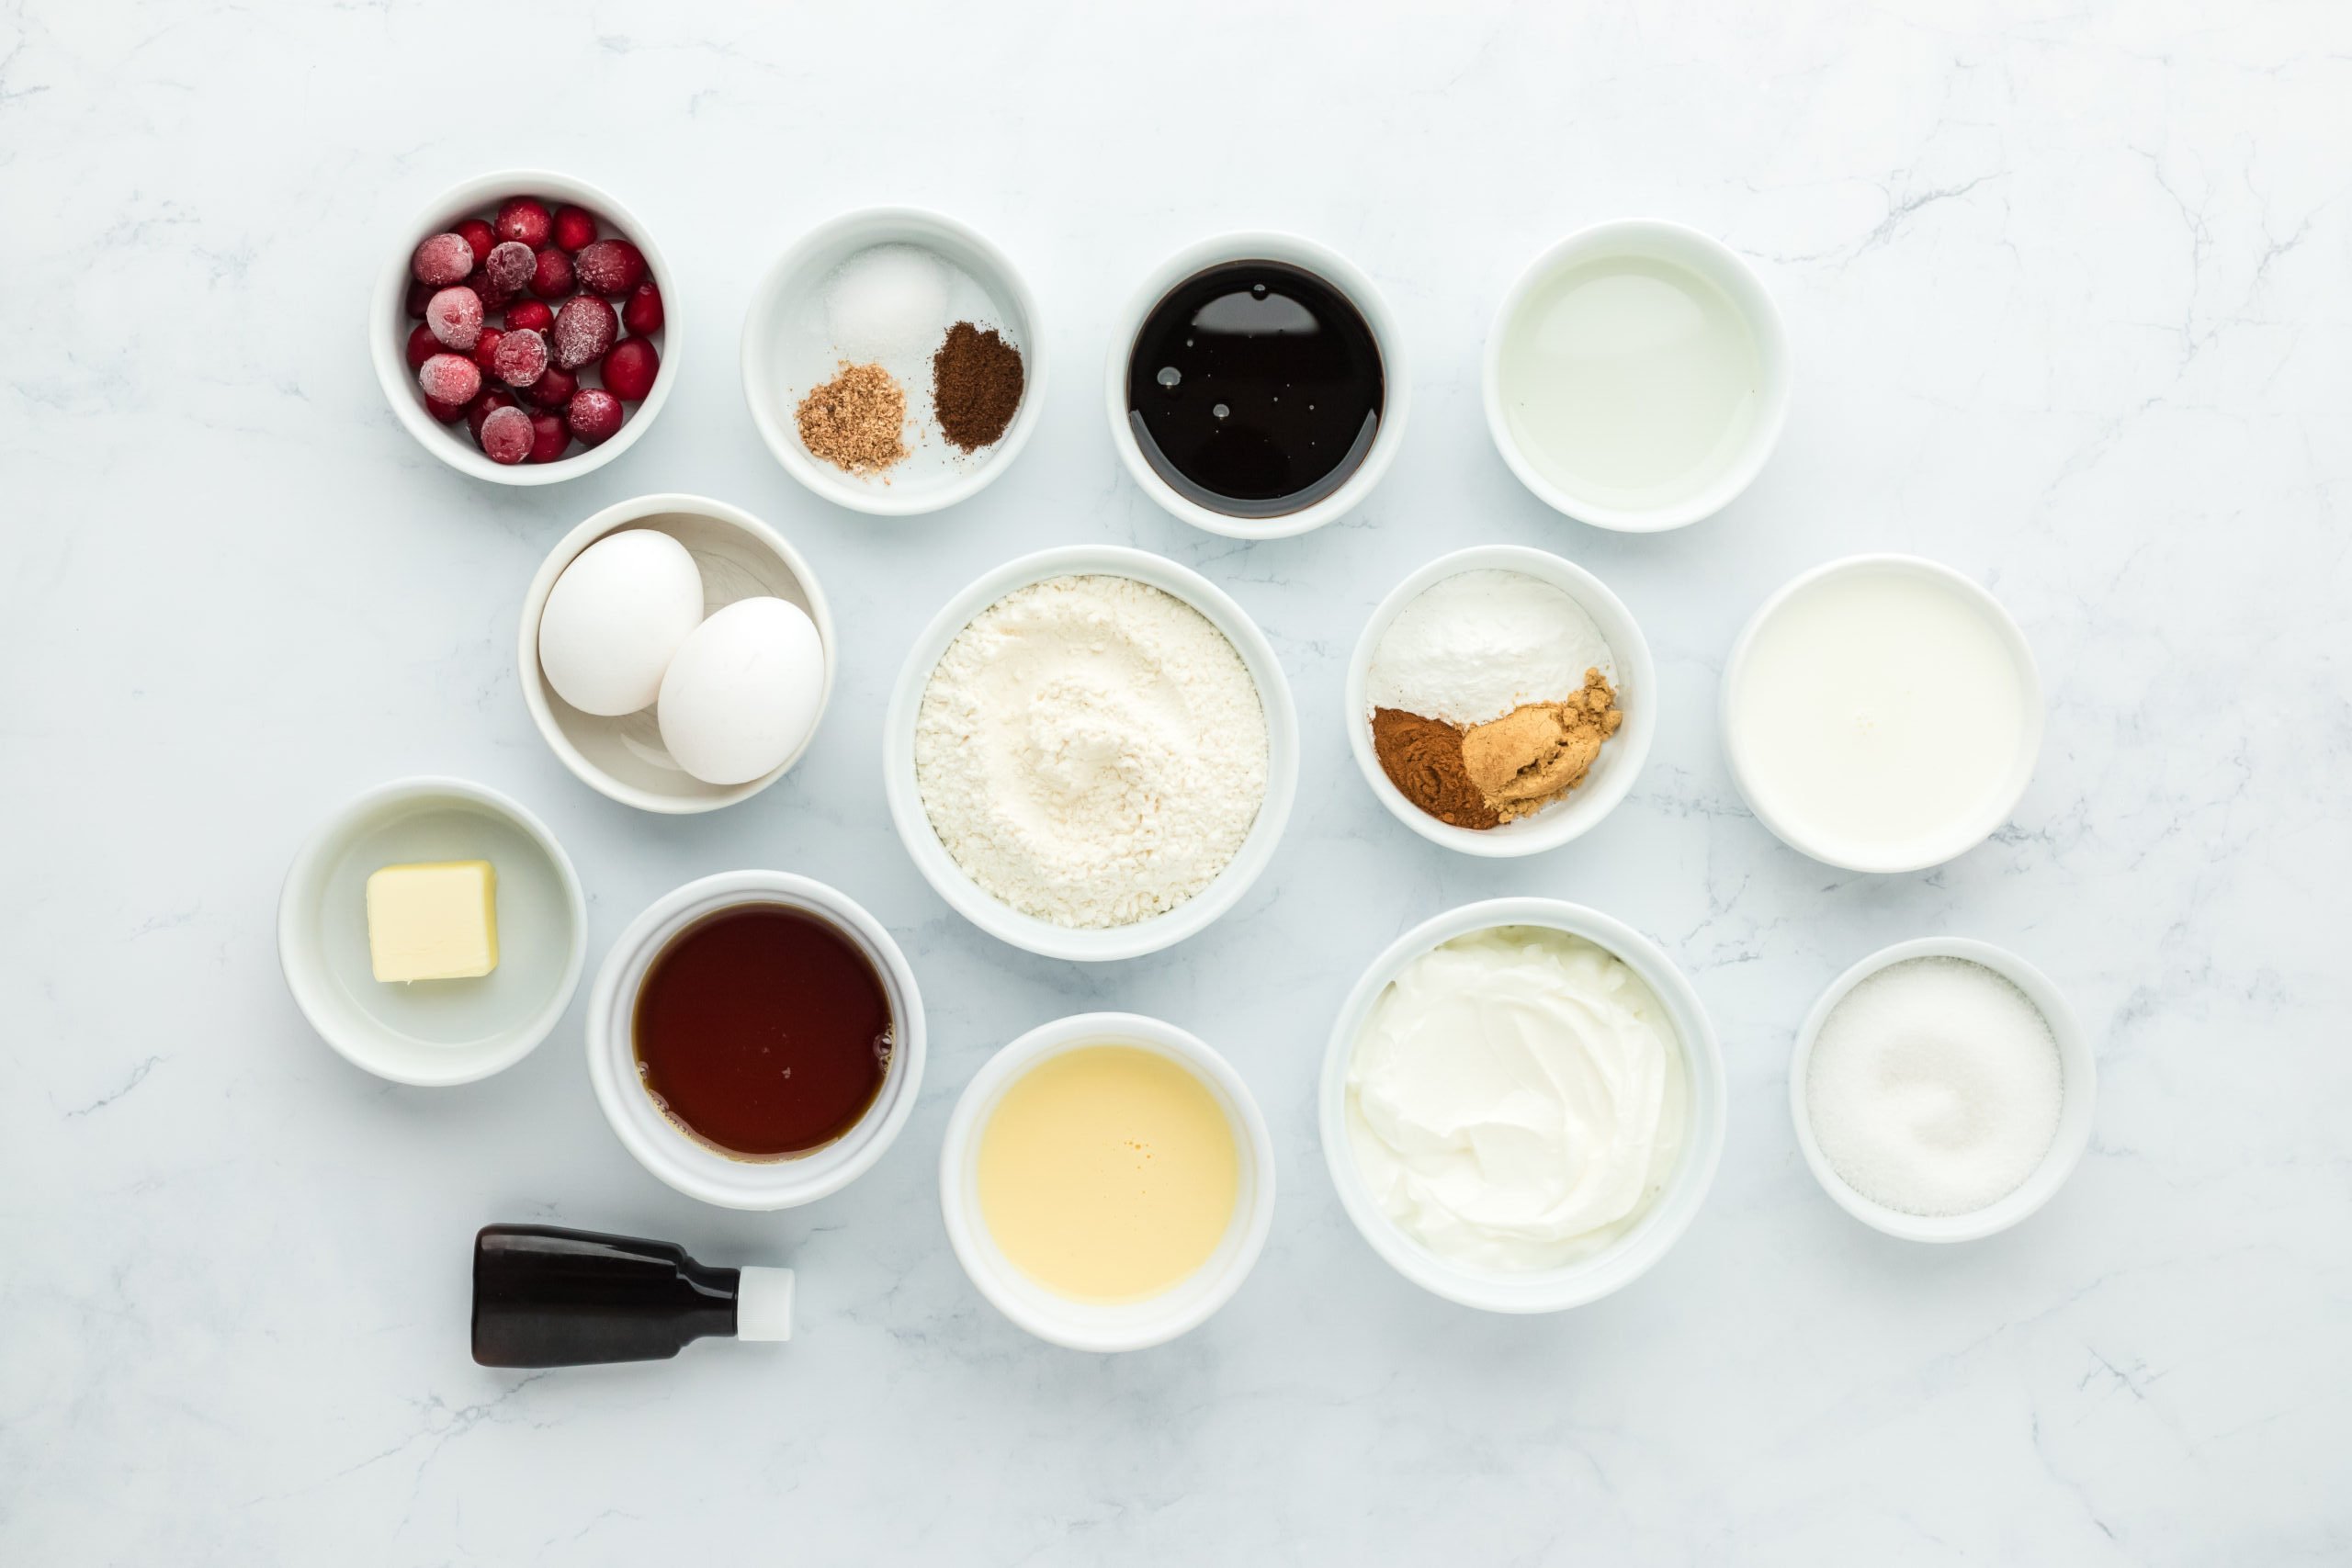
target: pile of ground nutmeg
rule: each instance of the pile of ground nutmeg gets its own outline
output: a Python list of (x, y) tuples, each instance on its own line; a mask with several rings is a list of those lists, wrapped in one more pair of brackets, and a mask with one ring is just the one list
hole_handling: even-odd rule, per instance
[(1022, 354), (995, 329), (983, 330), (967, 320), (953, 324), (932, 359), (934, 413), (944, 436), (967, 454), (1001, 438), (1019, 408), (1024, 387), (1024, 367)]
[(876, 364), (844, 365), (832, 379), (811, 390), (798, 404), (795, 417), (801, 440), (812, 455), (854, 474), (875, 474), (895, 466), (909, 455), (902, 434), (906, 415), (906, 395), (899, 382)]

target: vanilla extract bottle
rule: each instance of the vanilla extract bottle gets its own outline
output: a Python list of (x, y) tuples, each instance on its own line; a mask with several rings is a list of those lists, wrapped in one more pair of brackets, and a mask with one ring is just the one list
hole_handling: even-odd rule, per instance
[(676, 1244), (544, 1226), (491, 1224), (477, 1234), (473, 1261), (472, 1354), (478, 1364), (495, 1367), (537, 1368), (671, 1359), (694, 1339), (712, 1337), (775, 1341), (789, 1339), (794, 1292), (793, 1271), (775, 1268), (716, 1268), (699, 1263)]

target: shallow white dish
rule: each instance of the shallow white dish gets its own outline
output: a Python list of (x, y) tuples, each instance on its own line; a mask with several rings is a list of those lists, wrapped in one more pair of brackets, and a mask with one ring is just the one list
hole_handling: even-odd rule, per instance
[[(1318, 1090), (1318, 1129), (1328, 1167), (1351, 1220), (1380, 1256), (1415, 1284), (1461, 1304), (1500, 1313), (1554, 1312), (1585, 1304), (1631, 1283), (1664, 1256), (1684, 1233), (1702, 1204), (1720, 1159), (1726, 1121), (1726, 1081), (1714, 1032), (1697, 993), (1661, 949), (1623, 922), (1580, 905), (1548, 898), (1510, 897), (1467, 904), (1442, 914), (1408, 931), (1374, 960), (1342, 1004), (1327, 1046)], [(1480, 1269), (1442, 1258), (1395, 1224), (1381, 1210), (1355, 1164), (1346, 1123), (1346, 1078), (1356, 1041), (1380, 995), (1414, 959), (1446, 942), (1471, 932), (1508, 924), (1544, 927), (1583, 937), (1618, 957), (1645, 983), (1666, 1009), (1681, 1049), (1690, 1105), (1684, 1146), (1667, 1185), (1640, 1223), (1602, 1250), (1563, 1268), (1521, 1274)]]
[[(1351, 656), (1344, 692), (1349, 746), (1369, 786), (1395, 818), (1430, 841), (1477, 857), (1516, 857), (1554, 849), (1584, 835), (1625, 799), (1645, 761), (1659, 723), (1657, 684), (1647, 641), (1623, 603), (1589, 571), (1548, 552), (1522, 547), (1471, 547), (1442, 557), (1408, 576), (1373, 612)], [(1483, 831), (1445, 823), (1418, 807), (1393, 784), (1381, 767), (1372, 736), (1367, 677), (1380, 639), (1399, 613), (1431, 586), (1462, 572), (1479, 570), (1511, 570), (1536, 578), (1561, 589), (1587, 611), (1611, 649), (1618, 705), (1625, 717), (1582, 783), (1563, 800), (1535, 814)]]
[[(586, 924), (583, 893), (571, 863), (544, 823), (512, 798), (468, 780), (429, 776), (397, 780), (373, 788), (340, 807), (304, 844), (288, 870), (278, 908), (280, 965), (297, 1005), (323, 1040), (353, 1064), (392, 1081), (432, 1088), (469, 1082), (499, 1072), (529, 1054), (553, 1029), (576, 990), (584, 961)], [(479, 978), (389, 985), (373, 979), (366, 910), (366, 879), (388, 863), (486, 859), (495, 870), (499, 964), (491, 975)]]
[[(664, 406), (677, 378), (681, 289), (647, 226), (607, 193), (582, 180), (543, 170), (512, 170), (480, 175), (446, 192), (418, 213), (380, 275), (370, 304), (369, 345), (379, 378), (396, 417), (428, 452), (454, 468), (477, 479), (514, 486), (543, 485), (584, 475), (609, 463), (636, 443)], [(624, 405), (625, 419), (618, 432), (597, 446), (579, 449), (554, 463), (503, 465), (492, 461), (472, 440), (463, 419), (444, 426), (427, 410), (415, 374), (406, 367), (406, 342), (414, 324), (403, 310), (414, 249), (424, 239), (493, 209), (505, 198), (526, 196), (578, 206), (595, 215), (604, 237), (625, 238), (639, 249), (662, 294), (664, 325), (648, 337), (660, 358), (655, 382), (642, 402)]]
[[(1975, 581), (1941, 563), (1910, 555), (1882, 553), (1842, 557), (1803, 572), (1769, 596), (1742, 630), (1726, 658), (1719, 690), (1718, 724), (1734, 782), (1755, 818), (1785, 844), (1819, 862), (1849, 870), (1877, 874), (1902, 874), (1937, 866), (1973, 849), (2007, 822), (2030, 783), (2043, 737), (2045, 716), (2037, 665), (2021, 628), (1999, 601)], [(1835, 575), (1883, 571), (1910, 572), (1947, 586), (1979, 608), (2008, 648), (2022, 683), (2028, 726), (2015, 762), (2004, 785), (1972, 817), (1899, 852), (1871, 855), (1828, 843), (1768, 809), (1749, 778), (1749, 765), (1733, 720), (1734, 699), (1748, 654), (1764, 625), (1799, 592)]]
[[(1792, 1051), (1789, 1073), (1791, 1111), (1797, 1143), (1808, 1167), (1826, 1192), (1845, 1211), (1883, 1234), (1912, 1241), (1941, 1244), (1976, 1239), (2007, 1229), (2041, 1209), (2072, 1174), (2087, 1145), (2094, 1118), (2097, 1076), (2095, 1053), (2064, 994), (2041, 970), (2004, 948), (1965, 938), (1925, 938), (1901, 942), (1876, 952), (1849, 968), (1826, 988), (1801, 1025)], [(1931, 956), (1973, 961), (2017, 985), (2041, 1014), (2056, 1043), (2064, 1077), (2064, 1100), (2052, 1146), (2033, 1173), (2019, 1187), (1987, 1207), (1959, 1216), (1922, 1216), (1886, 1207), (1849, 1185), (1821, 1150), (1810, 1122), (1807, 1085), (1812, 1049), (1824, 1021), (1857, 984), (1894, 964)]]
[[(778, 871), (743, 870), (704, 877), (664, 894), (630, 923), (605, 955), (593, 987), (587, 1015), (586, 1060), (598, 1103), (623, 1146), (650, 1172), (676, 1190), (707, 1202), (733, 1209), (767, 1211), (800, 1206), (837, 1190), (874, 1166), (903, 1129), (916, 1103), (925, 1062), (925, 1018), (916, 979), (900, 949), (878, 920), (841, 891), (809, 878)], [(773, 1160), (733, 1159), (689, 1135), (665, 1116), (645, 1087), (637, 1065), (633, 1029), (637, 995), (650, 964), (673, 938), (695, 921), (723, 909), (761, 903), (788, 906), (819, 915), (863, 951), (882, 980), (896, 1030), (891, 1058), (876, 1099), (850, 1131), (833, 1142), (804, 1154)]]
[[(1107, 961), (1136, 957), (1166, 947), (1201, 931), (1237, 902), (1270, 862), (1286, 824), (1298, 777), (1298, 725), (1287, 682), (1267, 638), (1237, 603), (1196, 572), (1148, 552), (1118, 547), (1075, 546), (1046, 550), (1015, 559), (982, 576), (948, 603), (914, 642), (893, 691), (885, 725), (884, 784), (894, 827), (920, 872), (956, 911), (999, 939), (1045, 956), (1080, 961)], [(971, 620), (1007, 593), (1040, 581), (1076, 574), (1121, 575), (1156, 587), (1191, 605), (1224, 635), (1240, 657), (1257, 687), (1267, 727), (1269, 751), (1266, 794), (1251, 829), (1231, 861), (1201, 894), (1174, 909), (1134, 924), (1101, 929), (1065, 928), (1015, 910), (979, 887), (954, 861), (929, 819), (915, 778), (915, 735), (924, 688), (947, 647)]]
[[(1130, 1013), (1104, 1012), (1067, 1017), (1029, 1032), (997, 1052), (974, 1077), (955, 1106), (943, 1144), (939, 1179), (944, 1216), (956, 1258), (985, 1298), (1019, 1326), (1049, 1342), (1076, 1349), (1107, 1352), (1137, 1349), (1166, 1342), (1198, 1325), (1238, 1292), (1263, 1249), (1274, 1211), (1275, 1168), (1270, 1133), (1249, 1087), (1225, 1059), (1193, 1034), (1158, 1020)], [(1239, 1185), (1232, 1218), (1217, 1248), (1197, 1272), (1173, 1288), (1141, 1301), (1111, 1303), (1077, 1301), (1047, 1291), (1006, 1258), (989, 1231), (977, 1191), (980, 1138), (997, 1104), (1012, 1083), (1042, 1060), (1073, 1048), (1105, 1044), (1135, 1046), (1177, 1060), (1207, 1087), (1227, 1113), (1238, 1157)]]
[[(1019, 457), (1040, 418), (1046, 371), (1037, 309), (1029, 288), (1009, 257), (978, 231), (940, 213), (911, 208), (879, 208), (845, 213), (808, 232), (787, 248), (760, 284), (746, 313), (741, 346), (742, 386), (753, 422), (771, 452), (792, 477), (821, 498), (871, 515), (910, 515), (929, 513), (970, 498), (991, 483)], [(842, 362), (827, 330), (822, 290), (834, 269), (860, 250), (888, 243), (910, 244), (936, 254), (964, 274), (949, 295), (949, 316), (940, 333), (959, 319), (999, 330), (1023, 356), (1023, 390), (1013, 420), (997, 443), (970, 454), (961, 453), (917, 412), (930, 408), (931, 347), (905, 362), (882, 362), (901, 383), (921, 434), (905, 459), (887, 473), (865, 479), (811, 456), (798, 434), (795, 411), (808, 392), (833, 378)]]
[[(1748, 263), (1710, 235), (1679, 224), (1656, 220), (1623, 220), (1595, 224), (1573, 233), (1535, 257), (1502, 298), (1488, 334), (1482, 367), (1483, 400), (1490, 434), (1507, 465), (1530, 491), (1555, 511), (1593, 525), (1622, 532), (1657, 532), (1679, 527), (1713, 515), (1746, 490), (1770, 457), (1784, 427), (1792, 385), (1792, 355), (1778, 308)], [(1613, 505), (1585, 495), (1544, 474), (1526, 455), (1511, 428), (1500, 379), (1505, 333), (1532, 290), (1570, 267), (1615, 257), (1644, 258), (1678, 265), (1717, 287), (1745, 320), (1753, 336), (1762, 376), (1756, 415), (1736, 455), (1704, 486), (1671, 502), (1642, 508)]]
[[(1409, 368), (1398, 325), (1384, 296), (1367, 275), (1333, 251), (1300, 236), (1272, 231), (1227, 233), (1202, 241), (1170, 256), (1139, 283), (1113, 325), (1105, 373), (1107, 410), (1114, 445), (1132, 479), (1156, 503), (1181, 520), (1219, 535), (1249, 540), (1299, 535), (1332, 522), (1363, 503), (1387, 470), (1403, 439), (1410, 401)], [(1196, 274), (1225, 263), (1253, 260), (1280, 262), (1313, 273), (1352, 302), (1372, 332), (1382, 360), (1383, 404), (1374, 440), (1354, 473), (1333, 494), (1295, 512), (1270, 517), (1242, 517), (1215, 511), (1179, 493), (1153, 469), (1133, 433), (1127, 400), (1127, 371), (1136, 338), (1149, 314), (1170, 290)]]
[[(538, 732), (574, 775), (614, 800), (651, 812), (681, 814), (713, 810), (755, 795), (793, 767), (816, 738), (831, 689), (837, 661), (834, 626), (819, 581), (800, 554), (775, 530), (741, 509), (708, 498), (672, 493), (638, 497), (605, 508), (571, 530), (547, 557), (527, 589), (518, 629), (518, 682)], [(653, 528), (679, 539), (693, 556), (705, 581), (706, 614), (745, 598), (772, 594), (801, 607), (815, 624), (824, 653), (823, 689), (808, 740), (772, 772), (741, 785), (707, 784), (682, 771), (663, 745), (652, 708), (616, 718), (584, 714), (559, 697), (540, 669), (537, 647), (540, 618), (555, 583), (574, 558), (607, 534), (635, 527)]]

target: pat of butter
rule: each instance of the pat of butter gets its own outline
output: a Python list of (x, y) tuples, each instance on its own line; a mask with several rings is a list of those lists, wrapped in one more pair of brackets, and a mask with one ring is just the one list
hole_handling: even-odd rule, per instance
[(389, 865), (377, 870), (367, 879), (366, 897), (369, 947), (374, 977), (380, 982), (475, 977), (489, 975), (498, 964), (494, 870), (488, 862), (478, 860)]

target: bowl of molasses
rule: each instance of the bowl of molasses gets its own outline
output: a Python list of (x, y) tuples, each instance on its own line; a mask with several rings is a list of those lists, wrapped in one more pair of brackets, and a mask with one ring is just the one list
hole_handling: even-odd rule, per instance
[(1114, 442), (1135, 481), (1166, 511), (1204, 530), (1243, 539), (1297, 535), (1333, 521), (1362, 503), (1391, 464), (1404, 428), (1410, 389), (1396, 321), (1373, 280), (1339, 254), (1296, 235), (1256, 231), (1218, 236), (1182, 250), (1147, 276), (1124, 310), (1106, 366), (1106, 396)]
[(903, 1128), (917, 1100), (924, 1057), (924, 1018), (913, 975), (896, 942), (866, 910), (834, 887), (789, 873), (749, 869), (702, 878), (655, 900), (614, 943), (596, 977), (587, 1021), (588, 1069), (601, 1108), (625, 1148), (653, 1175), (685, 1195), (734, 1210), (774, 1210), (799, 1206), (837, 1190), (875, 1165)]

